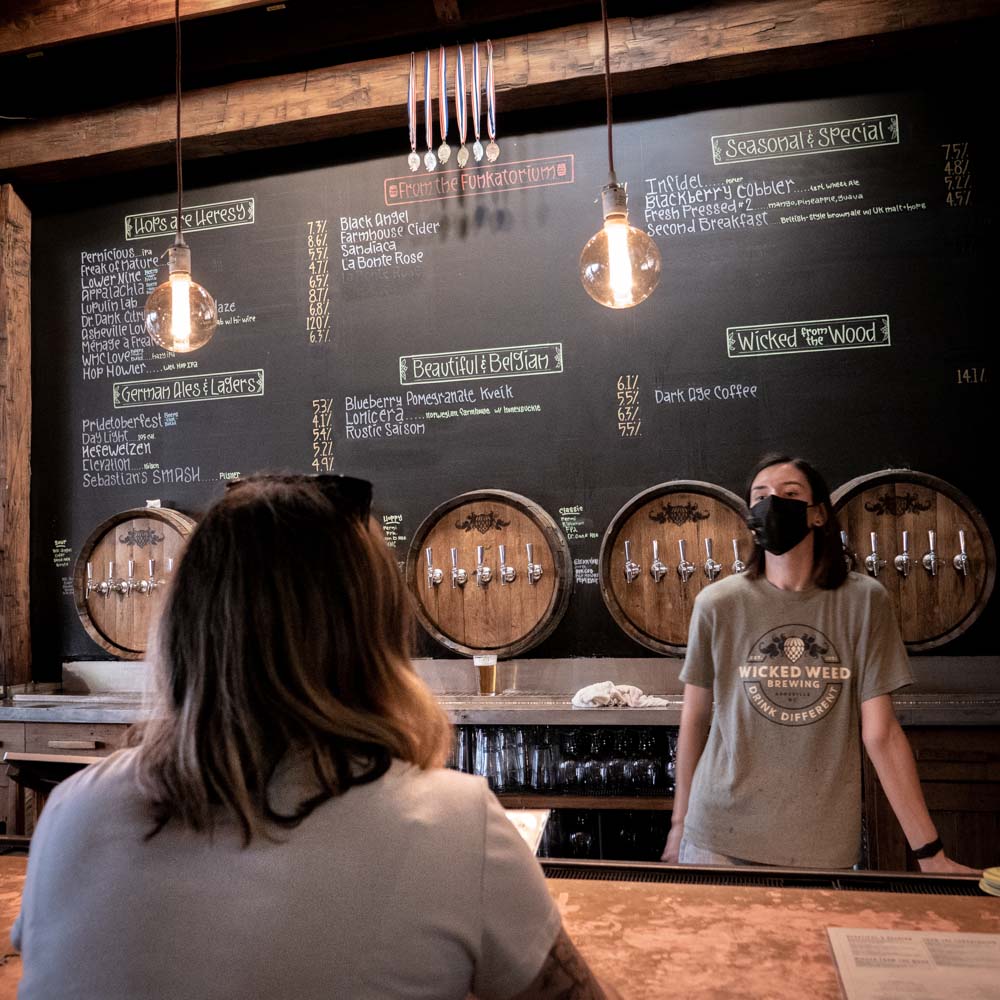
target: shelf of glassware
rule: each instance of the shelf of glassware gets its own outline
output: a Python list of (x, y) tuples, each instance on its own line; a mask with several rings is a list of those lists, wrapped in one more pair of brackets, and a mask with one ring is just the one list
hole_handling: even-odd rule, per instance
[(644, 811), (670, 811), (673, 807), (673, 797), (641, 797), (635, 796), (625, 797), (612, 795), (602, 796), (589, 796), (561, 794), (546, 795), (536, 794), (500, 793), (496, 797), (505, 808), (514, 809), (570, 809), (577, 810), (590, 809)]
[(502, 803), (509, 808), (594, 809), (669, 811), (673, 804), (676, 727), (540, 726), (481, 725), (457, 726), (450, 767), (485, 777)]

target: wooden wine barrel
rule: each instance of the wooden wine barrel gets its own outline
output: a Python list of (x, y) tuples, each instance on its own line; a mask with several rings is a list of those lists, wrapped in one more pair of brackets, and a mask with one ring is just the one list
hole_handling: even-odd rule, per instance
[[(469, 655), (494, 654), (501, 659), (516, 656), (537, 645), (552, 633), (565, 613), (573, 585), (573, 567), (567, 540), (553, 518), (530, 499), (508, 491), (489, 489), (461, 494), (436, 507), (424, 520), (413, 536), (406, 563), (406, 576), (421, 624), (435, 639), (452, 650)], [(483, 586), (476, 582), (476, 554), (480, 544), (484, 551), (484, 563), (490, 567), (492, 579)], [(498, 545), (504, 544), (507, 565), (514, 567), (516, 577), (511, 583), (501, 583)], [(464, 586), (453, 585), (450, 549), (457, 549), (458, 566), (468, 573)], [(526, 544), (531, 543), (534, 564), (541, 567), (541, 576), (533, 583), (528, 580)], [(442, 581), (436, 585), (428, 581), (426, 549), (431, 548), (434, 567), (442, 570)]]
[[(992, 536), (981, 514), (964, 494), (947, 482), (929, 474), (903, 469), (885, 469), (851, 480), (834, 491), (832, 499), (853, 556), (856, 572), (867, 573), (865, 560), (871, 551), (870, 532), (877, 533), (879, 557), (886, 563), (877, 576), (892, 598), (905, 644), (914, 652), (939, 647), (965, 632), (983, 610), (992, 593), (996, 571), (996, 554)], [(902, 531), (908, 531), (911, 563), (907, 577), (894, 567), (895, 557), (902, 553)], [(928, 531), (936, 531), (937, 574), (933, 576), (921, 563), (930, 548)], [(959, 530), (965, 533), (969, 575), (956, 570), (953, 559), (960, 551)]]
[[(82, 546), (74, 571), (74, 588), (76, 607), (84, 628), (93, 640), (105, 650), (123, 659), (141, 659), (145, 653), (150, 626), (162, 609), (167, 589), (169, 559), (177, 562), (195, 525), (191, 518), (173, 509), (151, 507), (125, 510), (110, 517), (97, 526)], [(109, 567), (112, 563), (114, 570), (112, 581), (116, 585), (104, 597), (97, 588), (109, 580)], [(128, 561), (133, 559), (134, 573), (131, 590), (122, 587), (122, 581), (128, 582)], [(148, 589), (150, 559), (154, 560), (154, 588)], [(89, 562), (93, 573), (89, 595), (87, 572)]]
[[(669, 655), (681, 655), (685, 652), (692, 605), (698, 593), (712, 582), (706, 574), (706, 539), (712, 539), (713, 559), (722, 566), (716, 580), (732, 575), (734, 562), (733, 539), (737, 542), (740, 557), (745, 563), (752, 550), (752, 539), (745, 523), (747, 508), (738, 496), (723, 488), (706, 482), (679, 480), (653, 486), (630, 499), (614, 517), (603, 538), (599, 561), (601, 594), (612, 616), (626, 634), (648, 648)], [(681, 539), (685, 542), (686, 560), (695, 566), (695, 571), (685, 582), (679, 573)], [(668, 569), (658, 582), (651, 572), (654, 539), (658, 544), (659, 559)], [(630, 582), (626, 580), (625, 541), (630, 543), (631, 560), (640, 570)]]

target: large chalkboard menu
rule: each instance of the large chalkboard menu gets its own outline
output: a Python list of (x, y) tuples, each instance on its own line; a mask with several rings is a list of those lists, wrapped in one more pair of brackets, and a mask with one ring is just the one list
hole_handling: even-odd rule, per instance
[[(199, 279), (219, 301), (220, 323), (214, 339), (198, 353), (177, 356), (154, 349), (142, 328), (142, 308), (176, 223), (172, 192), (36, 216), (34, 231), (33, 605), (36, 677), (57, 676), (60, 659), (101, 656), (78, 622), (72, 595), (72, 565), (86, 536), (103, 518), (153, 499), (197, 516), (232, 477), (264, 469), (345, 472), (374, 480), (379, 514), (401, 562), (416, 526), (438, 503), (467, 490), (498, 487), (531, 497), (560, 521), (571, 546), (576, 582), (567, 615), (537, 656), (653, 656), (618, 630), (600, 599), (597, 570), (601, 536), (620, 506), (644, 488), (671, 479), (702, 479), (740, 492), (747, 468), (774, 447), (813, 458), (833, 486), (879, 468), (908, 466), (949, 480), (996, 525), (987, 445), (996, 409), (989, 362), (994, 275), (986, 260), (997, 233), (981, 123), (957, 87), (725, 107), (621, 123), (615, 132), (618, 178), (628, 181), (632, 222), (651, 233), (663, 256), (663, 278), (655, 295), (633, 311), (607, 311), (584, 294), (578, 275), (579, 252), (601, 222), (597, 196), (607, 172), (603, 125), (502, 134), (498, 162), (410, 173), (404, 135), (395, 154), (306, 164), (285, 172), (188, 190), (182, 223)], [(947, 652), (997, 653), (993, 607)], [(423, 653), (448, 655), (426, 638)]]

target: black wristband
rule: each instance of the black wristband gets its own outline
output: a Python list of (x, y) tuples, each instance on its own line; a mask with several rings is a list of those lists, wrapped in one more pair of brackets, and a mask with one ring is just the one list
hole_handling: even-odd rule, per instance
[(932, 857), (944, 849), (940, 837), (936, 837), (934, 840), (917, 849), (913, 850), (914, 857), (918, 860), (926, 859)]

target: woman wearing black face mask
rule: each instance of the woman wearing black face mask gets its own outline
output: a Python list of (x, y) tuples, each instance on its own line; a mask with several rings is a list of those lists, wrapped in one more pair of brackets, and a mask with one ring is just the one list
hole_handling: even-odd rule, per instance
[(776, 455), (762, 460), (748, 481), (749, 524), (757, 543), (745, 574), (725, 579), (702, 591), (694, 606), (682, 679), (685, 683), (672, 824), (662, 860), (696, 864), (757, 864), (825, 868), (850, 868), (858, 859), (861, 829), (860, 790), (861, 742), (875, 766), (889, 800), (923, 871), (972, 873), (946, 857), (922, 795), (910, 746), (896, 719), (889, 695), (913, 680), (886, 590), (870, 577), (848, 572), (828, 489), (820, 474), (804, 460)]

